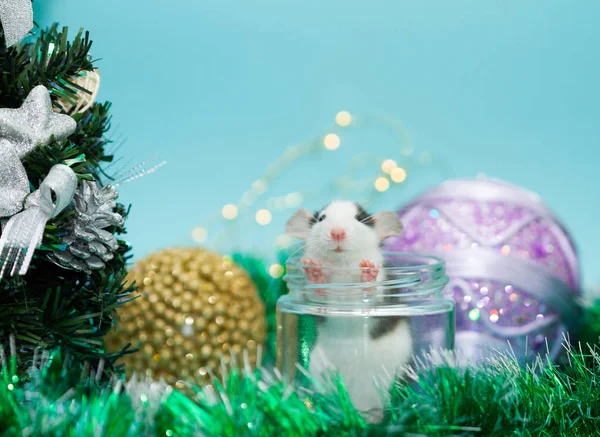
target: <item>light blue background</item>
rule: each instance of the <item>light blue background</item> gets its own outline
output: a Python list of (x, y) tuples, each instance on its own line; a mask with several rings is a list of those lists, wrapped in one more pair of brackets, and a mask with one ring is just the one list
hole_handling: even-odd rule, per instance
[[(360, 114), (384, 113), (401, 119), (418, 151), (427, 150), (447, 166), (446, 171), (423, 170), (402, 195), (386, 197), (381, 205), (395, 206), (408, 196), (446, 177), (470, 177), (482, 172), (523, 186), (539, 193), (572, 230), (580, 251), (586, 283), (600, 281), (599, 261), (600, 112), (599, 1), (379, 1), (367, 2), (332, 0), (290, 2), (279, 0), (229, 1), (167, 0), (102, 0), (98, 1), (50, 0), (36, 2), (36, 19), (44, 26), (56, 20), (76, 31), (81, 25), (90, 31), (94, 41), (93, 52), (103, 75), (100, 98), (113, 101), (113, 122), (128, 140), (120, 152), (138, 162), (158, 154), (170, 163), (155, 174), (123, 187), (122, 200), (134, 203), (128, 230), (137, 258), (164, 246), (192, 244), (191, 231), (225, 203), (236, 201), (248, 185), (262, 174), (267, 164), (287, 146), (319, 134), (341, 108)], [(337, 160), (326, 155), (299, 165), (294, 176), (282, 179), (281, 193), (325, 181)], [(281, 213), (263, 230), (250, 223), (240, 238), (240, 246), (266, 249), (281, 231), (287, 213)], [(398, 146), (375, 140), (357, 145), (352, 153), (365, 146), (385, 157), (398, 155)]]

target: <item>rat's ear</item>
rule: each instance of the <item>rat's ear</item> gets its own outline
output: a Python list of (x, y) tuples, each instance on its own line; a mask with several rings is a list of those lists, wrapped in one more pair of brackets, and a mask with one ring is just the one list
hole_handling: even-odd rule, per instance
[(302, 239), (306, 239), (307, 238), (311, 228), (311, 222), (314, 218), (312, 213), (307, 209), (304, 208), (297, 211), (288, 221), (285, 228), (287, 234), (294, 237)]
[(373, 218), (375, 224), (374, 228), (380, 240), (383, 240), (389, 237), (402, 235), (403, 227), (401, 220), (394, 212), (388, 211), (384, 211), (386, 212), (381, 212), (374, 215)]

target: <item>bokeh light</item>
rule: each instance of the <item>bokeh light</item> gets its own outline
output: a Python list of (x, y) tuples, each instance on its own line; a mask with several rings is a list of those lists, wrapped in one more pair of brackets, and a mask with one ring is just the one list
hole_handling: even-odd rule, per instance
[(352, 118), (351, 114), (347, 111), (341, 111), (336, 114), (336, 123), (340, 126), (344, 127), (348, 126), (351, 122)]
[(260, 194), (264, 193), (267, 189), (267, 185), (265, 181), (259, 179), (252, 184), (252, 189), (255, 193)]
[(325, 136), (323, 142), (324, 146), (329, 150), (334, 150), (338, 148), (339, 148), (341, 142), (339, 136), (333, 133), (332, 133)]
[(279, 248), (283, 249), (287, 248), (293, 244), (293, 239), (290, 235), (286, 234), (281, 234), (283, 235), (279, 235), (276, 239), (276, 246)]
[(287, 195), (286, 195), (285, 199), (285, 203), (286, 207), (290, 208), (294, 208), (299, 207), (303, 200), (303, 197), (301, 193), (295, 192)]
[(392, 169), (390, 175), (392, 181), (396, 183), (400, 183), (404, 182), (407, 176), (406, 172), (403, 168), (399, 167), (395, 167), (397, 168)]
[(257, 212), (255, 217), (257, 222), (257, 223), (264, 226), (264, 225), (268, 225), (271, 221), (272, 219), (272, 215), (270, 211), (266, 209), (262, 209), (258, 211)]
[(390, 185), (389, 180), (385, 177), (380, 177), (375, 180), (375, 184), (374, 184), (377, 191), (382, 192), (386, 191), (389, 187)]
[(492, 323), (496, 323), (499, 319), (499, 312), (496, 310), (494, 309), (490, 311), (490, 320)]
[(278, 264), (274, 264), (270, 266), (269, 270), (269, 274), (274, 278), (279, 278), (283, 275), (284, 271), (284, 269), (282, 265)]
[(468, 316), (471, 321), (477, 321), (480, 317), (480, 311), (477, 309), (473, 309), (469, 311)]
[(384, 161), (383, 162), (381, 166), (382, 171), (383, 171), (388, 174), (392, 173), (393, 170), (397, 167), (397, 163), (393, 160), (392, 159), (388, 159)]
[(205, 242), (207, 237), (207, 233), (206, 229), (202, 228), (195, 228), (192, 232), (192, 236), (193, 240), (199, 243), (201, 243)]
[(235, 205), (231, 204), (228, 204), (223, 207), (222, 212), (223, 217), (229, 220), (232, 220), (236, 218), (238, 214), (238, 209)]

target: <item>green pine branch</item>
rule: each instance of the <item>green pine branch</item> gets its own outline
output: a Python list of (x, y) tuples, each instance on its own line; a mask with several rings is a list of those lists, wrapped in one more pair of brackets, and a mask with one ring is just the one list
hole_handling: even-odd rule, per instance
[(89, 54), (92, 42), (89, 38), (89, 33), (80, 30), (72, 41), (68, 39), (68, 27), (57, 30), (59, 25), (55, 24), (48, 29), (43, 31), (35, 43), (29, 43), (6, 48), (5, 43), (4, 33), (0, 30), (0, 70), (2, 74), (0, 78), (0, 107), (18, 108), (32, 89), (38, 85), (45, 85), (55, 97), (73, 98), (79, 89), (72, 81), (79, 73), (93, 69), (93, 63)]
[[(47, 223), (41, 248), (36, 251), (27, 276), (0, 279), (0, 345), (7, 346), (12, 335), (21, 351), (19, 367), (26, 368), (37, 348), (53, 349), (58, 348), (78, 362), (85, 362), (94, 367), (102, 362), (107, 375), (121, 370), (115, 365), (116, 359), (126, 352), (126, 348), (114, 354), (107, 353), (104, 347), (103, 337), (111, 330), (116, 316), (115, 311), (135, 289), (134, 284), (125, 282), (127, 262), (130, 258), (130, 246), (123, 240), (119, 240), (119, 248), (104, 269), (94, 271), (89, 275), (59, 267), (50, 260), (48, 252), (61, 248), (61, 241), (68, 228), (68, 220), (75, 212), (70, 206)], [(6, 48), (3, 34), (0, 29), (0, 107), (15, 108), (21, 106), (30, 91), (39, 84), (49, 88), (55, 109), (61, 111), (59, 99), (74, 100), (78, 92), (88, 92), (72, 82), (78, 75), (95, 68), (90, 53), (92, 43), (87, 32), (80, 31), (70, 40), (67, 27), (59, 29), (56, 24), (41, 33), (35, 42)], [(32, 190), (36, 189), (54, 164), (68, 164), (80, 180), (94, 180), (101, 184), (110, 177), (105, 175), (102, 166), (114, 159), (106, 148), (111, 142), (106, 135), (110, 128), (110, 102), (95, 104), (84, 113), (71, 115), (77, 123), (77, 129), (70, 137), (62, 141), (52, 141), (46, 146), (37, 148), (22, 159)], [(115, 227), (106, 230), (118, 236), (127, 233), (124, 227)], [(115, 211), (126, 217), (129, 209), (118, 203)]]

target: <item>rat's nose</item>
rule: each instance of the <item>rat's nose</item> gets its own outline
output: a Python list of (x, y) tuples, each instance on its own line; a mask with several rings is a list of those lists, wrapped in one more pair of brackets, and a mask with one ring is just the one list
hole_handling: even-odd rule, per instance
[(335, 241), (343, 241), (346, 237), (346, 233), (344, 229), (342, 228), (336, 227), (331, 230), (331, 238)]

